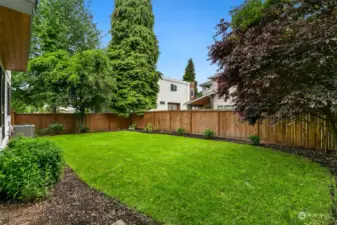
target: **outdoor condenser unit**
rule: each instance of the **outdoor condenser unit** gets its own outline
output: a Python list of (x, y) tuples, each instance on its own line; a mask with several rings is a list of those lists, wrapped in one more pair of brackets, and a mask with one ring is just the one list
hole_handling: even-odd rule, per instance
[(14, 136), (22, 135), (26, 137), (35, 137), (35, 125), (14, 125), (13, 128), (14, 132)]

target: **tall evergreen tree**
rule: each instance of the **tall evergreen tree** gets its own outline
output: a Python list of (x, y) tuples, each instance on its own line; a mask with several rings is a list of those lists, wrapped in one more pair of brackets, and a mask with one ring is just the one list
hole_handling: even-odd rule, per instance
[(109, 55), (112, 65), (113, 73), (117, 83), (117, 97), (112, 102), (112, 108), (122, 115), (128, 116), (132, 113), (141, 113), (145, 111), (156, 107), (156, 101), (159, 90), (158, 82), (160, 78), (160, 73), (156, 70), (156, 65), (159, 55), (159, 51), (157, 39), (153, 31), (154, 25), (154, 16), (152, 10), (151, 0), (115, 0), (115, 9), (112, 16), (112, 40), (109, 46)]
[(183, 75), (183, 80), (189, 82), (195, 82), (194, 95), (194, 96), (198, 96), (197, 81), (196, 83), (195, 76), (196, 78), (195, 68), (192, 58), (191, 59), (190, 58), (186, 67), (184, 77)]
[(195, 67), (192, 59), (189, 59), (188, 62), (187, 66), (185, 70), (185, 73), (183, 77), (183, 80), (189, 82), (195, 82), (195, 75), (196, 77), (195, 71)]

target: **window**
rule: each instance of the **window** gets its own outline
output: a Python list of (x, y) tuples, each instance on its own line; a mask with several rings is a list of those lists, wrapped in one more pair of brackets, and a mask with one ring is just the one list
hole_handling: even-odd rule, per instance
[(165, 105), (165, 101), (160, 101), (160, 105)]
[(173, 84), (171, 84), (171, 90), (172, 92), (176, 92), (177, 90), (177, 85)]
[(194, 95), (194, 90), (192, 88), (191, 91), (190, 95), (193, 99)]
[(219, 105), (218, 104), (217, 109), (220, 110), (224, 109), (224, 106), (223, 105)]
[(168, 110), (180, 110), (180, 104), (178, 103), (168, 103)]

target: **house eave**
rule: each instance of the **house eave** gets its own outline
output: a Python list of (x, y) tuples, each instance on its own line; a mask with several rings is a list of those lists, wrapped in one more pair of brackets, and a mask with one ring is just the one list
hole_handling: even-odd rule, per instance
[(36, 0), (2, 0), (0, 4), (0, 62), (3, 68), (7, 70), (22, 71), (26, 71), (29, 57), (30, 45), (31, 34), (32, 30), (32, 24), (33, 14), (35, 10), (37, 2)]

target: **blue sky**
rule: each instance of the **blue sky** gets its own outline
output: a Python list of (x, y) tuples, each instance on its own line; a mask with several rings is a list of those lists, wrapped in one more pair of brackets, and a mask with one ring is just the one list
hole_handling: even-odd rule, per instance
[[(219, 22), (221, 18), (230, 20), (229, 11), (243, 2), (243, 0), (152, 0), (154, 14), (155, 16), (155, 33), (158, 39), (161, 54), (157, 65), (159, 70), (166, 76), (173, 78), (182, 79), (187, 62), (189, 58), (193, 58), (196, 69), (197, 81), (200, 83), (206, 80), (207, 78), (215, 73), (217, 69), (217, 65), (210, 65), (210, 61), (208, 61), (208, 48), (213, 42), (213, 37), (215, 33), (215, 27)], [(99, 29), (103, 32), (104, 36), (102, 39), (102, 47), (106, 46), (109, 42), (111, 37), (108, 33), (110, 29), (110, 16), (113, 10), (113, 0), (91, 0), (91, 10)]]

